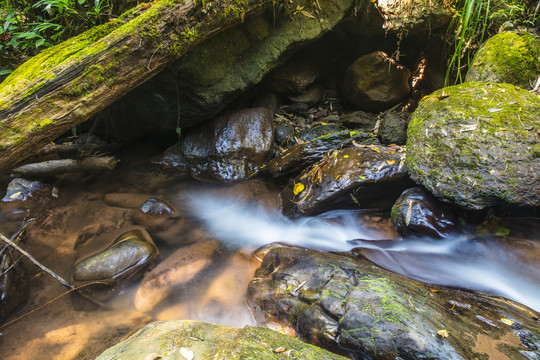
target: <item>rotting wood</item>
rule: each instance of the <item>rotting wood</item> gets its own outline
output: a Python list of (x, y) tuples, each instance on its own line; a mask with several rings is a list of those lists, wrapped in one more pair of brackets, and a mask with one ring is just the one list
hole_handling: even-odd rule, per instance
[(158, 0), (148, 10), (141, 7), (113, 21), (95, 28), (43, 52), (16, 69), (0, 86), (0, 171), (9, 170), (42, 147), (72, 127), (87, 120), (93, 115), (150, 78), (203, 40), (242, 21), (247, 17), (273, 5), (273, 0), (217, 0), (198, 3), (191, 0)]

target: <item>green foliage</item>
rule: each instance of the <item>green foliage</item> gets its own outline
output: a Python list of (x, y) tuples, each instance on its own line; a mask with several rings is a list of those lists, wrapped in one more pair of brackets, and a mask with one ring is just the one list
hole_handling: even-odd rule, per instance
[(526, 4), (526, 0), (457, 0), (455, 4), (456, 13), (449, 29), (450, 36), (453, 42), (453, 53), (450, 58), (446, 74), (445, 85), (463, 83), (465, 70), (472, 60), (475, 52), (486, 37), (495, 34), (505, 22), (509, 22), (516, 27), (537, 27), (540, 23), (540, 17), (534, 8), (535, 3)]
[(116, 0), (41, 0), (37, 1), (27, 0), (0, 0), (0, 76), (8, 74), (15, 68), (30, 57), (35, 55), (41, 50), (79, 34), (92, 27), (106, 22), (123, 10), (122, 5), (130, 2), (134, 5), (142, 1)]

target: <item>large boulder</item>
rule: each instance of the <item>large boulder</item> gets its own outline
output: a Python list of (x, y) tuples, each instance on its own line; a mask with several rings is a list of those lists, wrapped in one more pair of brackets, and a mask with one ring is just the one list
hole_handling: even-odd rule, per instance
[(357, 208), (390, 208), (397, 197), (410, 184), (405, 163), (405, 155), (400, 147), (392, 147), (369, 145), (360, 145), (335, 151), (317, 163), (307, 168), (284, 188), (281, 194), (284, 213), (292, 216), (297, 215), (315, 215), (329, 210)]
[(248, 289), (248, 303), (254, 312), (258, 323), (270, 326), (288, 326), (303, 340), (326, 348), (344, 352), (354, 359), (486, 359), (490, 358), (529, 359), (537, 358), (540, 350), (540, 328), (534, 311), (485, 295), (452, 289), (436, 288), (377, 267), (360, 256), (332, 254), (303, 249), (283, 248), (273, 248), (265, 257)]
[(471, 209), (481, 209), (498, 204), (506, 204), (522, 206), (540, 206), (540, 144), (539, 140), (540, 118), (540, 99), (529, 92), (508, 84), (466, 83), (437, 91), (424, 99), (412, 116), (408, 129), (407, 152), (407, 164), (411, 177), (440, 199)]
[(184, 155), (191, 164), (190, 169), (192, 176), (201, 180), (220, 181), (231, 181), (245, 179), (259, 168), (272, 154), (274, 137), (273, 132), (273, 118), (271, 112), (265, 108), (251, 108), (218, 117), (211, 121), (191, 129), (187, 132), (183, 142)]
[(346, 358), (308, 344), (303, 343), (296, 339), (269, 329), (247, 326), (243, 328), (237, 328), (187, 320), (169, 320), (171, 321), (154, 322), (149, 324), (125, 340), (103, 352), (96, 360), (153, 360), (157, 359), (168, 360), (186, 359), (190, 360), (231, 359), (255, 359), (276, 360), (288, 358), (297, 359), (337, 360)]
[(528, 33), (523, 32), (519, 34), (512, 32), (504, 32), (496, 35), (492, 37), (479, 49), (474, 58), (472, 66), (468, 70), (466, 77), (466, 82), (494, 82), (515, 84), (525, 89), (530, 88), (530, 83), (535, 80), (540, 72), (540, 39)]
[(382, 51), (377, 51), (358, 58), (347, 70), (343, 84), (343, 93), (346, 99), (353, 105), (359, 109), (370, 111), (381, 111), (398, 103), (404, 99), (410, 92), (409, 78), (411, 77), (411, 72), (405, 67), (399, 64), (389, 57)]
[(174, 130), (177, 126), (184, 128), (195, 125), (216, 115), (248, 88), (260, 82), (267, 73), (283, 62), (302, 46), (318, 38), (330, 30), (346, 16), (355, 3), (351, 0), (318, 1), (319, 9), (304, 7), (303, 12), (289, 16), (275, 9), (271, 9), (263, 14), (251, 17), (238, 26), (222, 32), (198, 46), (153, 78), (118, 101), (100, 115), (105, 125), (108, 119), (114, 119), (114, 128), (109, 124), (108, 133), (123, 138), (131, 138), (142, 135), (150, 130), (158, 128)]

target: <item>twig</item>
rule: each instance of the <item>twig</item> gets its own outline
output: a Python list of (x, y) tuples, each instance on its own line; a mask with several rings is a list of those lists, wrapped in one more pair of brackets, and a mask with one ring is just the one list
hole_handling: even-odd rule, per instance
[(27, 252), (21, 248), (11, 240), (6, 237), (0, 233), (0, 239), (9, 245), (17, 251), (26, 257), (37, 266), (61, 283), (64, 286), (72, 290), (76, 287), (69, 283), (61, 277), (43, 265)]

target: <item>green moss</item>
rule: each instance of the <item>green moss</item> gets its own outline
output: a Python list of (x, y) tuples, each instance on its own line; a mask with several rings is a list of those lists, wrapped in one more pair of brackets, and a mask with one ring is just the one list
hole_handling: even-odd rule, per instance
[[(477, 208), (494, 201), (498, 198), (504, 201), (509, 200), (509, 194), (516, 198), (522, 198), (517, 187), (508, 181), (510, 176), (521, 171), (522, 162), (535, 158), (534, 149), (538, 144), (535, 139), (534, 129), (540, 128), (540, 99), (527, 91), (508, 84), (466, 83), (440, 90), (425, 98), (411, 118), (408, 130), (407, 165), (412, 177), (438, 196), (464, 206)], [(482, 199), (476, 205), (469, 203), (465, 204), (463, 194), (471, 192)], [(523, 181), (538, 182), (530, 179)]]
[(540, 73), (540, 40), (527, 33), (521, 33), (508, 32), (495, 35), (488, 40), (477, 53), (473, 61), (473, 65), (467, 74), (466, 81), (497, 82), (514, 84), (526, 88), (530, 87), (529, 81), (536, 79), (538, 73)]

